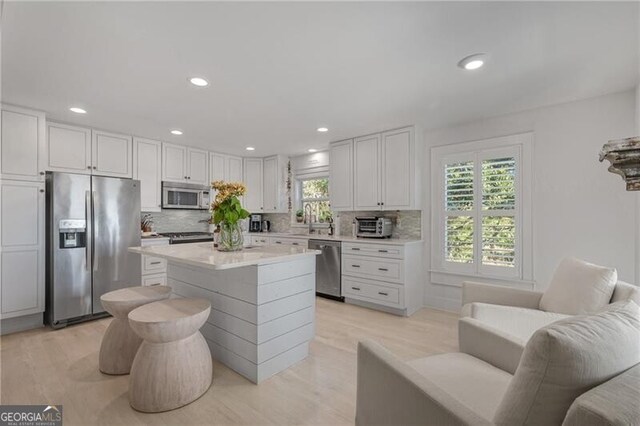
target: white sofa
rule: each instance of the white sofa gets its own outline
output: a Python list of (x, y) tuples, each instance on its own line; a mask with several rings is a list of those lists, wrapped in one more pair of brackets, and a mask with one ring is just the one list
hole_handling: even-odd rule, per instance
[[(640, 424), (640, 409), (636, 403), (640, 396), (638, 380), (640, 373), (640, 308), (632, 301), (611, 304), (602, 312), (591, 315), (571, 316), (537, 330), (526, 344), (522, 357), (514, 375), (467, 353), (440, 354), (404, 363), (378, 344), (368, 341), (359, 343), (356, 415), (357, 425), (568, 425), (599, 425)], [(523, 293), (522, 301), (527, 300), (528, 306), (535, 306), (534, 296)]]

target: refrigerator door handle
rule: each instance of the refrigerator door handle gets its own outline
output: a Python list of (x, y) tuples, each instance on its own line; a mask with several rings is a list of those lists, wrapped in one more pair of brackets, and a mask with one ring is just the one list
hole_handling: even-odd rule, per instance
[(85, 209), (86, 231), (85, 256), (85, 268), (87, 271), (91, 271), (92, 251), (92, 247), (93, 243), (92, 236), (93, 229), (92, 220), (92, 206), (91, 191), (85, 191)]
[[(93, 270), (94, 272), (98, 270), (98, 257), (96, 254), (97, 244), (95, 244), (98, 238), (98, 227), (92, 225), (92, 248), (91, 252), (92, 254), (92, 258)], [(95, 216), (95, 212), (98, 198), (96, 191), (92, 191), (92, 221)]]

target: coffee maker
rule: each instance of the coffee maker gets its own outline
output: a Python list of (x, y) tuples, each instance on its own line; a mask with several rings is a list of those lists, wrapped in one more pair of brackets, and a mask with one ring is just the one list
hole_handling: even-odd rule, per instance
[(262, 215), (260, 214), (252, 214), (250, 215), (249, 228), (249, 232), (261, 232), (262, 228)]

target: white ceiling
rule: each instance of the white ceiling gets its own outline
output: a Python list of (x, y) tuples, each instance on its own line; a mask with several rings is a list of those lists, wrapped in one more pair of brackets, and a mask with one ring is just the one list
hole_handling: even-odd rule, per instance
[[(335, 140), (414, 123), (430, 128), (628, 89), (639, 82), (638, 3), (550, 3), (465, 2), (439, 3), (163, 3), (159, 2), (125, 3), (19, 3), (4, 1), (2, 28), (2, 101), (42, 109), (53, 119), (243, 155), (246, 144), (257, 148), (253, 155), (302, 153), (309, 147), (321, 148)], [(484, 68), (472, 73), (455, 67), (460, 58), (476, 52), (488, 52), (491, 58)], [(204, 89), (191, 86), (186, 79), (195, 75), (207, 78), (211, 84)], [(83, 117), (67, 111), (73, 105), (85, 107), (89, 113)], [(172, 127), (184, 130), (181, 138), (168, 134)], [(331, 129), (326, 135), (315, 132), (320, 125)]]

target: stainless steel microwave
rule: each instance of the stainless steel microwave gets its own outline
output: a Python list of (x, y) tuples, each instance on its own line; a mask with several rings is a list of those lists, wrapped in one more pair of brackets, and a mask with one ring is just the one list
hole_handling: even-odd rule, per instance
[(210, 199), (210, 186), (184, 183), (166, 182), (162, 181), (162, 208), (167, 209), (193, 209), (204, 210), (209, 209)]

